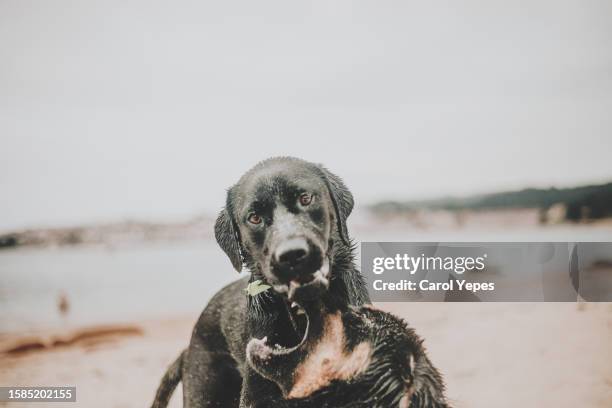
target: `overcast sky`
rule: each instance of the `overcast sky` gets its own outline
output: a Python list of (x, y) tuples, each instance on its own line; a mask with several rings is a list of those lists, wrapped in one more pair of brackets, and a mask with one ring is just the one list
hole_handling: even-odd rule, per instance
[(386, 2), (323, 1), (311, 2), (54, 1), (1, 0), (0, 11), (0, 230), (35, 226), (88, 223), (127, 218), (179, 219), (203, 212), (215, 212), (223, 205), (225, 189), (258, 160), (275, 155), (293, 155), (325, 164), (347, 181), (360, 205), (387, 198), (411, 199), (539, 186), (563, 186), (612, 180), (612, 1), (570, 1)]

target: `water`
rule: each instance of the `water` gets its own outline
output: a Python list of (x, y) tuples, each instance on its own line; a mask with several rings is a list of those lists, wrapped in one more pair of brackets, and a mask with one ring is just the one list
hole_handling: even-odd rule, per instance
[[(214, 242), (199, 241), (108, 249), (103, 247), (81, 247), (38, 249), (23, 249), (0, 252), (0, 332), (20, 332), (65, 326), (132, 321), (139, 319), (167, 317), (202, 310), (212, 295), (223, 286), (239, 277), (223, 253)], [(70, 309), (66, 316), (59, 314), (58, 299), (63, 292), (70, 302)]]
[[(184, 314), (196, 314), (203, 309), (212, 295), (226, 284), (241, 277), (233, 269), (228, 259), (214, 241), (205, 241), (146, 244), (115, 248), (84, 246), (39, 249), (29, 248), (0, 251), (0, 333), (33, 331), (39, 329), (156, 319)], [(439, 230), (384, 226), (370, 224), (352, 230), (357, 241), (606, 241), (612, 241), (612, 229), (583, 226), (561, 226), (553, 228), (536, 228), (489, 231)], [(59, 313), (58, 300), (63, 292), (71, 303), (69, 312), (65, 317)]]

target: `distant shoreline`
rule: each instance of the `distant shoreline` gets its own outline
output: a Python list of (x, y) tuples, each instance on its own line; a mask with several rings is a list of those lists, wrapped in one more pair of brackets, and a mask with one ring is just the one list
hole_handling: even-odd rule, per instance
[[(119, 246), (130, 244), (160, 242), (175, 242), (195, 240), (209, 240), (213, 238), (212, 233), (215, 220), (211, 217), (202, 216), (185, 222), (167, 223), (158, 223), (130, 221), (88, 226), (30, 229), (0, 234), (0, 250), (27, 247), (37, 248), (46, 247), (71, 247), (89, 245)], [(600, 227), (612, 227), (612, 217), (593, 220), (569, 221), (555, 214), (543, 218), (541, 210), (532, 208), (517, 208), (509, 209), (501, 208), (489, 210), (457, 210), (427, 209), (423, 208), (399, 211), (357, 211), (351, 221), (357, 230), (362, 229), (367, 230), (373, 225), (422, 230), (451, 230), (455, 231), (479, 229), (491, 229), (544, 228), (554, 225), (576, 225)]]
[(166, 223), (161, 223), (130, 221), (85, 226), (30, 229), (0, 234), (0, 250), (4, 249), (21, 247), (66, 246), (73, 246), (85, 244), (107, 244), (114, 245), (137, 242), (174, 241), (200, 239), (206, 239), (212, 230), (213, 222), (212, 218), (202, 216), (184, 222)]
[(484, 211), (511, 210), (522, 210), (533, 209), (538, 211), (539, 220), (541, 224), (567, 222), (581, 222), (597, 220), (612, 217), (612, 183), (559, 189), (555, 188), (543, 189), (528, 188), (521, 190), (471, 196), (461, 198), (451, 197), (418, 201), (382, 201), (369, 207), (374, 213), (382, 215), (389, 214), (409, 214), (420, 211), (448, 211), (460, 214), (467, 211), (475, 212)]

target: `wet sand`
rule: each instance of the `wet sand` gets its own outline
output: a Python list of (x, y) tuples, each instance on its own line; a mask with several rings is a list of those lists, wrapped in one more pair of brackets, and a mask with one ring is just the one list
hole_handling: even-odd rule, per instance
[[(448, 394), (455, 407), (576, 407), (612, 407), (612, 304), (454, 303), (385, 303), (378, 306), (404, 317), (424, 339), (432, 361), (444, 373), (448, 386)], [(151, 402), (159, 380), (165, 369), (188, 343), (191, 330), (197, 316), (193, 315), (167, 320), (141, 322), (116, 327), (118, 332), (107, 326), (96, 335), (96, 328), (80, 329), (81, 336), (76, 333), (39, 333), (33, 336), (5, 336), (0, 340), (0, 385), (75, 385), (77, 389), (77, 403), (68, 405), (73, 407), (102, 408), (145, 407)], [(23, 342), (31, 342), (37, 338), (46, 339), (43, 346), (6, 353), (9, 348)], [(171, 402), (171, 407), (181, 407), (180, 385)], [(58, 403), (35, 403), (34, 407), (59, 407)], [(0, 403), (7, 407), (27, 407), (25, 403)], [(55, 338), (73, 339), (56, 345), (50, 340)]]

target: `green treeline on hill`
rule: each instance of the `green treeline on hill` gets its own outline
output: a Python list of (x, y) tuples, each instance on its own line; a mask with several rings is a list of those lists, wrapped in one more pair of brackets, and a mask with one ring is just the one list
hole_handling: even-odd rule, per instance
[(576, 221), (612, 217), (612, 182), (607, 184), (558, 189), (557, 188), (543, 189), (528, 188), (518, 191), (504, 192), (461, 198), (450, 197), (430, 200), (400, 202), (396, 201), (385, 201), (375, 204), (370, 207), (375, 213), (398, 213), (412, 211), (421, 209), (457, 211), (464, 210), (483, 210), (529, 208), (535, 208), (546, 210), (557, 204), (565, 206), (565, 220)]

